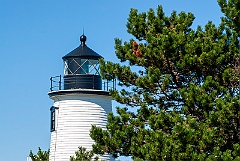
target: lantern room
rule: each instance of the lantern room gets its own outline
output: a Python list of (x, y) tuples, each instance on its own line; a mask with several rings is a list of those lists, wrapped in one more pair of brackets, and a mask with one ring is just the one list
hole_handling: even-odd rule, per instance
[(64, 62), (64, 89), (76, 89), (80, 88), (87, 89), (97, 89), (101, 90), (102, 88), (102, 82), (99, 71), (99, 59), (103, 57), (101, 56), (87, 46), (86, 43), (87, 37), (83, 34), (80, 38), (80, 42), (81, 42), (80, 46), (75, 49), (63, 57), (62, 58)]

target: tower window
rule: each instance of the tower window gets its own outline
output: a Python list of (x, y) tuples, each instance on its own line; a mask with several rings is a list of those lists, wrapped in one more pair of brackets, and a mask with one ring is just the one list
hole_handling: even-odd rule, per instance
[(51, 132), (55, 131), (56, 123), (56, 107), (52, 106), (50, 109), (51, 113), (51, 119), (50, 122), (51, 120), (50, 128)]

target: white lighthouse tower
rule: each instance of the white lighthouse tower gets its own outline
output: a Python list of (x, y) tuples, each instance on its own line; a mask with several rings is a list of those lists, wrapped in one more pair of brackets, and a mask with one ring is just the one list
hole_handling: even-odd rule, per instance
[[(102, 88), (102, 80), (99, 74), (99, 58), (103, 58), (86, 45), (86, 35), (80, 37), (81, 45), (63, 57), (64, 65), (63, 87), (62, 85), (61, 76), (55, 77), (51, 77), (51, 91), (48, 93), (49, 97), (55, 102), (51, 108), (51, 130), (50, 153), (50, 161), (69, 161), (70, 157), (75, 155), (75, 151), (77, 151), (79, 146), (85, 147), (87, 150), (91, 150), (94, 142), (89, 135), (92, 124), (104, 129), (106, 127), (107, 119), (107, 115), (112, 109), (111, 98), (108, 91)], [(114, 160), (108, 155), (99, 156), (99, 160)], [(59, 80), (56, 82), (56, 78)]]

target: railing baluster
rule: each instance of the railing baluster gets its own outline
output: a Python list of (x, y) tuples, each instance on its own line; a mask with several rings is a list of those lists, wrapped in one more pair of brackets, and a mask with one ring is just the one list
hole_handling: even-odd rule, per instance
[(108, 79), (107, 81), (107, 92), (108, 90)]
[(58, 77), (60, 77), (59, 82), (59, 90), (61, 90), (61, 75)]
[(52, 76), (50, 79), (50, 91), (52, 91)]

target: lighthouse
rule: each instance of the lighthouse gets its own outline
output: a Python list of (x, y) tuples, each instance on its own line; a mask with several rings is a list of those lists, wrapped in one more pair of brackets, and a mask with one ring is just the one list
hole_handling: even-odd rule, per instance
[[(51, 114), (50, 127), (51, 131), (50, 150), (50, 161), (69, 161), (70, 156), (74, 156), (80, 145), (88, 150), (91, 150), (94, 142), (89, 135), (92, 125), (95, 125), (104, 129), (106, 128), (107, 119), (107, 115), (112, 109), (112, 101), (108, 91), (110, 82), (103, 83), (100, 76), (99, 65), (99, 59), (103, 57), (98, 54), (86, 45), (87, 37), (83, 34), (80, 38), (80, 45), (69, 53), (62, 57), (64, 65), (64, 72), (63, 76), (51, 77), (51, 86), (50, 91), (48, 94), (50, 98), (54, 101), (53, 105), (50, 109)], [(99, 156), (99, 160), (113, 160), (113, 158), (108, 155)]]

